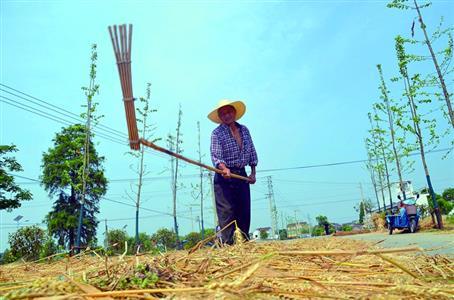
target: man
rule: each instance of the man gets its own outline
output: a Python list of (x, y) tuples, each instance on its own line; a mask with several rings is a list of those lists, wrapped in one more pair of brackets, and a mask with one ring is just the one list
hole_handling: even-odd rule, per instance
[[(221, 100), (217, 107), (207, 116), (210, 120), (221, 125), (213, 130), (211, 138), (211, 158), (214, 166), (222, 171), (222, 174), (215, 173), (214, 182), (214, 189), (217, 213), (220, 227), (223, 228), (235, 219), (246, 240), (249, 240), (250, 214), (250, 189), (249, 184), (254, 184), (256, 181), (255, 174), (256, 176), (257, 155), (249, 130), (243, 125), (235, 122), (244, 115), (246, 108), (244, 103), (240, 101)], [(233, 224), (222, 231), (222, 240), (228, 244), (233, 244), (233, 236), (235, 227)], [(251, 172), (248, 177), (249, 181), (234, 178), (230, 178), (232, 173), (247, 177), (245, 168), (247, 164), (251, 167)]]

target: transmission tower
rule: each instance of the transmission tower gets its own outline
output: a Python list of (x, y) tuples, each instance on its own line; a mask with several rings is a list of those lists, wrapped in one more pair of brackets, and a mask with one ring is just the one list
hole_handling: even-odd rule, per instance
[(271, 176), (267, 177), (268, 184), (268, 188), (269, 192), (267, 195), (269, 197), (270, 209), (271, 223), (272, 231), (272, 235), (274, 239), (278, 234), (278, 228), (277, 211), (275, 203), (274, 196), (272, 181)]

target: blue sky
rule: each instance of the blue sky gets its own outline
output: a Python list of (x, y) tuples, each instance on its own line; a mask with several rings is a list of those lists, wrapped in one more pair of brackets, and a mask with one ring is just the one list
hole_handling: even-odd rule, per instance
[[(409, 36), (413, 14), (386, 8), (386, 1), (11, 1), (1, 0), (1, 16), (0, 83), (9, 86), (77, 114), (81, 112), (85, 98), (80, 88), (88, 84), (90, 45), (95, 42), (98, 46), (99, 114), (103, 114), (102, 124), (126, 133), (126, 127), (120, 86), (107, 25), (130, 23), (134, 25), (132, 48), (132, 65), (134, 96), (144, 95), (147, 81), (152, 83), (152, 105), (158, 109), (152, 120), (157, 125), (156, 137), (165, 137), (168, 132), (175, 130), (179, 103), (183, 109), (184, 155), (197, 158), (197, 121), (201, 122), (202, 150), (205, 154), (204, 162), (209, 163), (209, 137), (215, 125), (205, 117), (221, 98), (243, 99), (247, 106), (247, 112), (240, 122), (250, 129), (259, 155), (258, 182), (252, 189), (252, 228), (270, 226), (266, 176), (272, 176), (278, 215), (306, 220), (323, 213), (334, 222), (346, 222), (358, 218), (353, 206), (360, 201), (359, 182), (363, 186), (365, 196), (375, 199), (369, 177), (363, 163), (317, 168), (264, 172), (264, 170), (365, 159), (364, 139), (369, 127), (367, 114), (379, 96), (376, 64), (381, 62), (386, 78), (397, 75), (393, 38), (398, 34)], [(41, 173), (41, 154), (52, 145), (51, 140), (63, 125), (0, 101), (0, 144), (16, 144), (19, 150), (15, 155), (25, 170), (20, 175), (37, 179)], [(106, 157), (106, 177), (111, 180), (106, 198), (132, 204), (125, 196), (131, 184), (117, 179), (135, 178), (129, 166), (135, 162), (124, 154), (129, 148), (97, 136), (98, 152)], [(150, 172), (144, 192), (147, 199), (143, 207), (169, 213), (172, 205), (167, 156), (150, 152), (145, 160)], [(12, 219), (19, 214), (31, 223), (40, 223), (51, 207), (52, 201), (37, 183), (17, 178), (22, 184), (33, 192), (34, 199), (11, 213), (1, 212), (0, 250), (6, 247), (8, 233), (17, 229)], [(427, 156), (436, 192), (454, 185), (454, 160), (452, 155), (443, 161), (439, 152)], [(108, 219), (109, 228), (122, 228), (125, 224), (128, 232), (133, 233), (134, 221), (125, 219), (134, 217), (134, 208), (108, 201), (101, 201), (99, 219)], [(449, 1), (434, 1), (433, 6), (423, 11), (430, 32), (444, 15), (445, 25), (453, 25), (454, 2)], [(181, 216), (190, 217), (189, 205), (196, 203), (191, 197), (191, 182), (196, 183), (195, 177), (187, 176), (183, 181), (186, 187), (179, 192), (178, 209)], [(172, 218), (167, 214), (141, 219), (141, 231), (153, 232), (162, 227), (172, 228)], [(419, 158), (415, 156), (415, 171), (404, 176), (418, 188), (426, 186)], [(184, 234), (192, 230), (191, 220), (180, 218), (180, 230)], [(205, 213), (207, 225), (213, 225), (212, 205), (209, 199)], [(184, 175), (197, 174), (198, 168), (186, 164), (182, 171)], [(423, 72), (432, 71), (430, 64), (421, 64), (416, 71)], [(395, 96), (401, 94), (401, 86), (389, 84)], [(3, 96), (25, 104), (23, 99), (1, 92)], [(142, 216), (158, 215), (149, 211), (141, 211)], [(445, 127), (447, 122), (440, 117), (440, 124)], [(101, 242), (104, 229), (99, 228)], [(446, 140), (439, 148), (448, 146)], [(194, 206), (193, 219), (198, 208)]]

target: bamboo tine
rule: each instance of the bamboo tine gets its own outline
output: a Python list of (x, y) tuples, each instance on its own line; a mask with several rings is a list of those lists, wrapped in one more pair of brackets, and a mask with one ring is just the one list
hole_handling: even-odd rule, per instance
[(129, 24), (129, 37), (128, 54), (128, 61), (131, 62), (131, 55), (132, 39), (132, 31), (133, 27), (132, 24)]
[(120, 26), (118, 26), (119, 43), (118, 46), (119, 46), (120, 54), (120, 62), (123, 62), (123, 46), (122, 42), (123, 36), (123, 28), (121, 24)]
[(117, 61), (118, 59), (117, 52), (116, 52), (114, 40), (112, 29), (112, 27), (110, 26), (108, 26), (108, 29), (111, 40), (113, 46), (114, 54), (116, 58)]
[(117, 54), (118, 52), (118, 56), (117, 63), (119, 63), (121, 59), (119, 45), (118, 34), (117, 25), (114, 25), (115, 42), (114, 48), (115, 46), (116, 50)]
[(120, 56), (120, 63), (123, 63), (123, 42), (122, 44), (123, 36), (123, 30), (122, 25), (119, 25), (119, 40)]
[(127, 56), (126, 58), (127, 48), (126, 44), (127, 38), (126, 26), (124, 23), (122, 26), (123, 33), (122, 40), (123, 58), (123, 62), (127, 63)]

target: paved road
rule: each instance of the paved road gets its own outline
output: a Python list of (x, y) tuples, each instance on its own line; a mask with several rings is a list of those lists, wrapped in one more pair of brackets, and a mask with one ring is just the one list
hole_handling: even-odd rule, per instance
[(412, 233), (399, 233), (397, 232), (392, 235), (385, 233), (378, 233), (362, 234), (340, 237), (343, 238), (348, 238), (376, 242), (383, 240), (385, 240), (378, 245), (387, 248), (398, 247), (402, 247), (418, 245), (423, 248), (429, 250), (428, 254), (445, 254), (454, 255), (454, 231), (448, 232), (419, 232), (411, 234)]

